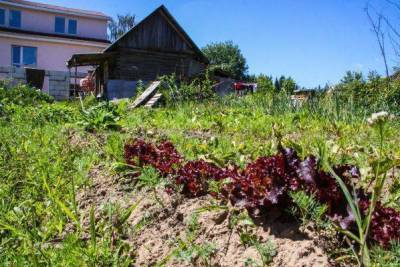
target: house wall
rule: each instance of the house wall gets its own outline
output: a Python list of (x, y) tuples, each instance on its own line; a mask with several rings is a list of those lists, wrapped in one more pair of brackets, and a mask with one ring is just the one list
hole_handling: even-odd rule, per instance
[[(21, 29), (25, 30), (34, 31), (45, 33), (55, 33), (55, 16), (65, 17), (67, 19), (73, 19), (77, 20), (77, 34), (73, 36), (93, 38), (107, 40), (107, 19), (103, 18), (99, 19), (82, 17), (75, 15), (59, 14), (61, 13), (35, 10), (19, 7), (14, 7), (10, 6), (5, 3), (0, 2), (0, 8), (8, 10), (21, 10)], [(8, 13), (6, 10), (6, 28), (8, 25)]]
[[(75, 81), (75, 73), (71, 73), (62, 71), (45, 71), (45, 81), (47, 81), (47, 89), (42, 91), (52, 96), (57, 100), (68, 100), (70, 97), (70, 88), (71, 82)], [(0, 67), (0, 79), (8, 80), (12, 85), (21, 84), (26, 84), (26, 74), (25, 69), (21, 68), (9, 67)], [(86, 73), (77, 73), (77, 79), (85, 77)]]
[[(53, 38), (32, 37), (31, 35), (27, 35), (7, 33), (0, 33), (0, 66), (11, 66), (12, 61), (11, 56), (11, 49), (12, 45), (29, 46), (37, 47), (37, 63), (36, 68), (54, 71), (63, 71), (67, 72), (66, 62), (70, 59), (73, 54), (80, 53), (89, 53), (102, 51), (108, 44), (85, 42), (81, 41), (75, 42), (68, 42), (68, 40)], [(45, 80), (44, 87), (45, 92), (49, 90), (48, 84), (49, 84), (48, 80)], [(88, 68), (79, 68), (79, 72), (87, 72)]]
[[(5, 25), (0, 25), (0, 67), (12, 67), (11, 50), (12, 45), (37, 47), (37, 51), (36, 66), (29, 66), (48, 71), (56, 71), (67, 72), (66, 62), (71, 58), (73, 54), (102, 52), (109, 44), (106, 40), (107, 38), (107, 24), (109, 17), (91, 12), (81, 12), (77, 10), (60, 7), (58, 8), (46, 6), (44, 7), (39, 4), (33, 4), (16, 1), (5, 2), (0, 0), (0, 8), (5, 10)], [(17, 29), (44, 34), (52, 34), (63, 35), (60, 37), (43, 36), (34, 34), (11, 32), (8, 30), (1, 30), (1, 28), (10, 28), (9, 21), (9, 10), (16, 10), (21, 11), (21, 27)], [(62, 78), (52, 75), (46, 75), (43, 90), (48, 93), (58, 86), (60, 90), (66, 90), (67, 86), (56, 80)], [(64, 17), (66, 21), (65, 34), (60, 34), (55, 32), (55, 17)], [(68, 30), (68, 19), (73, 19), (77, 21), (77, 33), (72, 35), (67, 34)], [(99, 41), (90, 41), (73, 39), (73, 37), (91, 38), (101, 40)], [(88, 68), (79, 68), (79, 72), (87, 72)], [(0, 79), (10, 76), (4, 74), (0, 74)], [(49, 77), (57, 77), (52, 80)]]

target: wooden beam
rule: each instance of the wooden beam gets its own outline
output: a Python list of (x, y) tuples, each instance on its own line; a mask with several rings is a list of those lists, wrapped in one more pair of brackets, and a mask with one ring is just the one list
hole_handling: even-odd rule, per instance
[(119, 48), (119, 51), (123, 53), (129, 53), (136, 54), (134, 53), (141, 54), (154, 54), (158, 55), (177, 56), (188, 57), (192, 57), (196, 55), (194, 52), (185, 52), (170, 50), (149, 49), (144, 49), (128, 48)]

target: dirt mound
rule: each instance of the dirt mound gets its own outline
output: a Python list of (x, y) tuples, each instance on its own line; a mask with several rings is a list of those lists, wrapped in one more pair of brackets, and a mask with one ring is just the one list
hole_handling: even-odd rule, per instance
[[(96, 169), (90, 173), (93, 181), (91, 186), (79, 192), (77, 198), (81, 212), (87, 214), (91, 205), (96, 206), (96, 218), (101, 215), (100, 208), (104, 203), (111, 202), (125, 208), (141, 201), (128, 220), (126, 226), (132, 230), (127, 240), (136, 250), (136, 261), (135, 266), (154, 266), (158, 265), (171, 266), (263, 266), (263, 262), (269, 255), (272, 259), (271, 266), (329, 266), (328, 258), (316, 241), (300, 232), (298, 225), (294, 222), (282, 222), (272, 215), (264, 224), (239, 226), (234, 223), (237, 213), (234, 208), (217, 202), (212, 196), (206, 196), (190, 199), (185, 198), (178, 194), (169, 195), (163, 190), (132, 190), (133, 186), (117, 177), (110, 175), (104, 175), (104, 170)], [(247, 235), (258, 241), (256, 244), (243, 241)]]

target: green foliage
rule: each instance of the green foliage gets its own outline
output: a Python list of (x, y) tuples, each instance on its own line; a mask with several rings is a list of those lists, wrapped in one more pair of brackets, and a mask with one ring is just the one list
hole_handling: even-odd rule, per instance
[(282, 82), (281, 89), (289, 95), (293, 94), (293, 93), (296, 89), (297, 86), (296, 85), (295, 81), (290, 77), (285, 79)]
[(87, 131), (92, 132), (98, 130), (118, 130), (122, 127), (118, 123), (119, 118), (120, 114), (118, 113), (116, 108), (109, 102), (101, 102), (96, 105), (90, 107), (86, 110), (83, 106), (81, 111), (82, 115), (82, 120), (78, 123)]
[(199, 222), (198, 224), (199, 213), (193, 213), (189, 220), (187, 224), (187, 229), (185, 234), (185, 238), (177, 238), (174, 243), (175, 248), (173, 249), (172, 253), (165, 258), (162, 262), (158, 263), (158, 266), (163, 266), (172, 259), (185, 262), (190, 263), (196, 266), (198, 265), (203, 266), (211, 266), (210, 264), (211, 257), (216, 253), (217, 249), (215, 245), (211, 243), (197, 244), (195, 242), (199, 234)]
[(211, 70), (219, 69), (228, 74), (233, 78), (238, 79), (242, 79), (246, 74), (248, 68), (245, 57), (242, 54), (240, 48), (231, 41), (225, 41), (227, 42), (212, 43), (204, 47), (202, 51), (210, 61)]
[(267, 93), (273, 93), (273, 92), (275, 89), (272, 77), (261, 74), (256, 78), (256, 82), (258, 86), (258, 92)]
[(145, 85), (142, 80), (139, 80), (137, 83), (136, 88), (136, 92), (135, 97), (139, 97), (145, 90), (146, 89)]
[(212, 99), (216, 96), (212, 88), (212, 81), (210, 80), (207, 72), (204, 79), (200, 78), (195, 79), (189, 83), (182, 81), (178, 81), (175, 74), (165, 76), (161, 77), (161, 91), (163, 94), (168, 105), (176, 105), (182, 102), (195, 101), (199, 102)]
[(108, 36), (109, 40), (113, 42), (117, 40), (119, 38), (133, 27), (135, 26), (135, 19), (136, 19), (135, 15), (129, 14), (129, 13), (125, 15), (117, 15), (117, 19), (111, 19), (111, 20), (108, 24), (109, 35)]
[(374, 247), (373, 248), (371, 252), (372, 260), (372, 266), (400, 266), (400, 244), (398, 243), (393, 243), (389, 250), (382, 249), (382, 248), (378, 246)]
[(140, 176), (137, 179), (137, 186), (140, 187), (145, 187), (151, 190), (156, 201), (163, 207), (164, 207), (164, 205), (161, 199), (159, 198), (156, 189), (161, 185), (165, 185), (166, 181), (161, 177), (159, 173), (155, 168), (151, 167), (146, 167), (142, 168)]
[(265, 266), (272, 262), (273, 258), (275, 257), (277, 253), (275, 244), (270, 240), (268, 242), (264, 243), (260, 242), (255, 235), (253, 235), (246, 233), (241, 233), (240, 237), (242, 244), (246, 245), (247, 246), (254, 246), (259, 254), (261, 258), (262, 262), (262, 266)]
[(137, 186), (142, 187), (155, 188), (159, 185), (160, 185), (162, 181), (163, 181), (161, 176), (160, 176), (158, 171), (152, 167), (145, 166), (141, 171), (141, 175), (137, 178), (138, 182)]
[[(291, 95), (298, 87), (298, 86), (294, 80), (293, 78), (289, 77), (286, 78), (286, 77), (282, 75), (279, 79), (277, 77), (273, 85), (275, 89), (275, 91), (280, 92), (284, 92), (288, 95)], [(271, 77), (271, 81), (272, 83), (272, 79)]]
[[(0, 258), (3, 264), (8, 262), (12, 265), (52, 265), (61, 263), (72, 264), (73, 259), (62, 258), (65, 247), (70, 247), (76, 244), (75, 254), (79, 250), (79, 257), (84, 257), (84, 253), (79, 248), (85, 249), (87, 244), (80, 242), (79, 234), (75, 235), (80, 227), (77, 217), (75, 202), (75, 186), (81, 186), (85, 183), (88, 168), (98, 159), (90, 145), (85, 150), (73, 146), (68, 142), (69, 132), (65, 132), (59, 124), (38, 124), (31, 119), (32, 109), (16, 108), (9, 121), (0, 121), (0, 171), (2, 178), (2, 183), (0, 191), (0, 210), (2, 214), (0, 221), (0, 240), (2, 248)], [(53, 240), (58, 238), (69, 223), (73, 224), (75, 231), (64, 240), (56, 241), (60, 246), (54, 245)]]
[(79, 113), (77, 113), (77, 110), (73, 108), (66, 105), (59, 104), (57, 105), (44, 105), (40, 108), (38, 108), (36, 113), (32, 112), (34, 114), (33, 120), (39, 124), (52, 123), (56, 124), (76, 121), (79, 117)]
[(348, 71), (339, 84), (335, 86), (334, 91), (340, 101), (345, 101), (351, 98), (355, 106), (367, 106), (374, 112), (381, 110), (387, 110), (398, 114), (398, 112), (400, 105), (400, 80), (395, 80), (389, 81), (385, 78), (380, 77), (376, 72), (370, 72), (365, 80), (363, 73), (361, 73)]
[[(110, 165), (121, 161), (124, 141), (130, 135), (158, 139), (167, 138), (177, 145), (178, 150), (188, 159), (202, 158), (220, 164), (235, 162), (242, 166), (259, 156), (275, 154), (278, 145), (277, 136), (284, 143), (296, 144), (296, 150), (303, 156), (317, 153), (318, 149), (324, 153), (330, 164), (350, 163), (361, 167), (363, 178), (358, 186), (367, 186), (370, 182), (382, 185), (382, 178), (375, 179), (373, 172), (386, 173), (394, 182), (383, 192), (385, 201), (398, 210), (400, 192), (395, 175), (390, 176), (399, 157), (399, 136), (400, 124), (398, 118), (387, 122), (381, 132), (378, 126), (367, 127), (367, 117), (381, 107), (387, 107), (397, 112), (390, 99), (396, 95), (389, 93), (387, 103), (375, 102), (373, 94), (368, 94), (371, 105), (364, 104), (353, 97), (345, 97), (338, 93), (321, 93), (299, 106), (295, 106), (285, 92), (249, 95), (241, 98), (229, 97), (198, 102), (188, 101), (155, 110), (139, 109), (128, 111), (124, 108), (125, 103), (99, 108), (114, 114), (126, 132), (97, 131), (96, 135), (88, 133), (78, 126), (85, 120), (77, 102), (48, 103), (46, 96), (30, 89), (26, 93), (33, 94), (32, 99), (15, 89), (16, 101), (7, 92), (1, 91), (8, 96), (1, 98), (0, 117), (0, 170), (2, 181), (0, 188), (0, 265), (23, 266), (37, 265), (50, 266), (125, 266), (134, 265), (134, 247), (128, 247), (126, 238), (135, 234), (154, 218), (144, 218), (135, 226), (128, 225), (132, 208), (125, 209), (109, 203), (95, 210), (91, 220), (89, 212), (83, 213), (75, 198), (75, 193), (89, 185), (89, 171), (106, 165), (105, 176)], [(199, 227), (191, 223), (185, 236), (176, 241), (174, 249), (187, 252), (179, 254), (188, 261), (206, 265), (217, 249), (212, 243), (198, 244)], [(370, 246), (371, 264), (397, 266), (399, 261), (399, 245), (394, 245), (389, 251)], [(237, 216), (232, 216), (231, 223), (236, 230), (240, 225), (243, 243), (256, 245), (251, 218), (244, 215), (239, 224)], [(302, 212), (308, 220), (318, 220), (320, 214), (310, 200), (300, 199), (298, 212)], [(140, 179), (143, 187), (152, 190), (163, 182), (150, 170), (145, 170)], [(95, 98), (84, 98), (85, 111), (100, 105)], [(268, 263), (268, 256), (274, 253), (267, 247), (258, 249)], [(374, 78), (374, 86), (384, 88), (385, 80)], [(209, 185), (216, 193), (220, 192), (223, 182)], [(90, 225), (82, 225), (84, 215), (90, 223), (96, 246), (90, 234)], [(320, 149), (315, 140), (324, 140), (326, 147)], [(95, 129), (106, 129), (101, 118)], [(385, 142), (380, 146), (380, 132), (385, 133)], [(209, 210), (228, 209), (216, 205)], [(131, 172), (143, 171), (123, 166)], [(368, 78), (365, 86), (369, 86), (373, 78)], [(249, 260), (247, 264), (260, 265)]]
[(54, 102), (54, 98), (47, 94), (43, 93), (39, 90), (34, 89), (29, 86), (20, 84), (14, 87), (10, 87), (7, 83), (2, 82), (0, 85), (0, 104), (5, 105), (9, 105), (11, 104), (27, 106), (32, 105), (36, 105), (46, 103), (50, 103)]
[(312, 222), (316, 223), (317, 227), (321, 228), (327, 225), (324, 216), (327, 210), (327, 205), (322, 205), (316, 201), (314, 197), (302, 191), (297, 191), (299, 192), (294, 192), (290, 193), (291, 198), (297, 207), (293, 207), (291, 211), (292, 214), (299, 215), (303, 224), (308, 224), (306, 223)]
[[(229, 221), (230, 228), (237, 230), (239, 234), (241, 243), (245, 246), (254, 246), (259, 254), (261, 258), (262, 262), (262, 266), (265, 266), (272, 262), (273, 258), (277, 254), (276, 247), (270, 239), (269, 241), (264, 243), (259, 240), (255, 234), (253, 234), (252, 230), (255, 226), (254, 222), (248, 214), (246, 210), (237, 214), (234, 211), (231, 215), (230, 222)], [(255, 261), (248, 260), (246, 264), (255, 264), (257, 265)]]

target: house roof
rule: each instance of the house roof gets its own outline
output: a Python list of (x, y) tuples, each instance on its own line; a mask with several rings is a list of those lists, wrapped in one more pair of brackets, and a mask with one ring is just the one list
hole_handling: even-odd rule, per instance
[(46, 33), (33, 31), (18, 29), (14, 28), (2, 27), (0, 25), (0, 32), (4, 32), (17, 33), (30, 35), (37, 36), (52, 37), (66, 39), (72, 40), (76, 40), (92, 42), (102, 43), (106, 45), (110, 43), (110, 41), (105, 39), (92, 38), (76, 36), (74, 35), (67, 35), (51, 33)]
[(176, 20), (164, 5), (161, 5), (149, 15), (132, 28), (103, 51), (106, 52), (113, 51), (113, 50), (121, 40), (125, 39), (130, 34), (138, 30), (140, 26), (153, 17), (159, 14), (162, 14), (179, 34), (188, 45), (189, 47), (193, 49), (201, 61), (205, 63), (209, 63), (209, 60), (207, 58), (198, 47), (190, 37), (179, 24)]
[(87, 16), (96, 17), (96, 18), (109, 20), (111, 18), (105, 14), (101, 12), (85, 10), (81, 9), (74, 8), (70, 8), (53, 5), (30, 1), (22, 0), (5, 0), (1, 1), (2, 3), (21, 7), (37, 9), (56, 12), (65, 13), (73, 15), (82, 16)]

